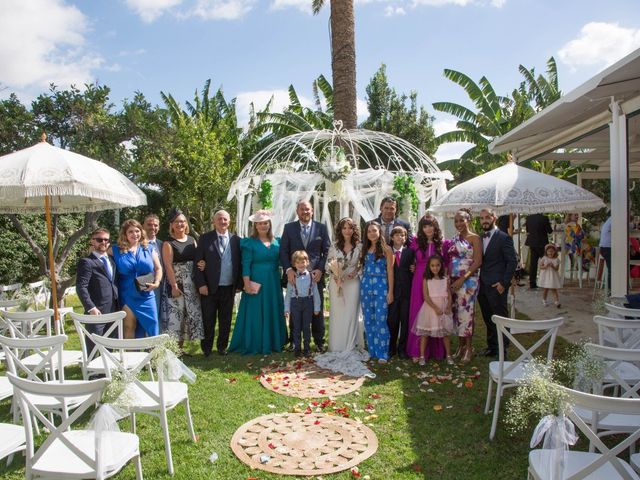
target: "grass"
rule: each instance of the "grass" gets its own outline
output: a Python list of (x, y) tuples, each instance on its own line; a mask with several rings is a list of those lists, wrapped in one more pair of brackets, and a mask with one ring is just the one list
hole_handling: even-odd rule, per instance
[[(363, 418), (368, 414), (359, 412), (368, 403), (375, 403), (376, 419), (366, 422), (378, 436), (379, 451), (358, 466), (362, 477), (369, 475), (370, 479), (504, 479), (525, 478), (531, 430), (517, 435), (509, 435), (500, 419), (496, 438), (492, 443), (488, 439), (491, 416), (483, 414), (486, 395), (488, 358), (476, 357), (469, 365), (450, 368), (443, 362), (428, 362), (426, 367), (420, 367), (408, 361), (394, 360), (385, 366), (372, 365), (378, 377), (367, 380), (358, 392), (335, 398), (339, 405), (348, 404), (353, 416)], [(236, 429), (249, 420), (264, 414), (292, 411), (301, 400), (276, 394), (262, 387), (257, 378), (261, 367), (273, 361), (293, 361), (293, 354), (287, 353), (265, 356), (214, 355), (204, 359), (196, 343), (188, 345), (194, 355), (184, 361), (198, 376), (196, 383), (189, 386), (189, 390), (194, 426), (200, 441), (194, 443), (189, 440), (183, 408), (179, 406), (169, 414), (170, 431), (176, 479), (212, 479), (229, 480), (254, 478), (262, 480), (273, 479), (280, 476), (249, 468), (238, 460), (230, 449), (229, 442)], [(167, 474), (162, 435), (157, 418), (138, 414), (138, 433), (141, 443), (143, 475), (148, 479), (172, 478)], [(451, 381), (421, 386), (423, 373), (446, 374), (449, 369), (456, 377), (462, 372), (469, 374), (480, 372), (472, 387), (454, 385)], [(24, 456), (17, 455), (9, 469), (4, 461), (0, 465), (0, 479), (24, 479)], [(485, 331), (483, 322), (479, 320), (473, 346), (478, 351), (484, 348)], [(0, 402), (0, 422), (10, 422), (10, 399)], [(133, 466), (129, 464), (115, 479), (135, 478)], [(353, 479), (353, 475), (348, 471), (331, 475), (323, 475), (324, 479)], [(68, 328), (70, 348), (79, 348), (77, 336)], [(555, 350), (560, 357), (568, 344), (559, 338)], [(68, 369), (67, 378), (81, 378), (80, 369)], [(534, 336), (518, 335), (527, 345), (533, 342)], [(220, 456), (214, 464), (208, 460), (214, 451)], [(128, 430), (129, 426), (127, 420), (120, 422), (120, 430)], [(501, 405), (503, 417), (507, 394)], [(443, 406), (440, 411), (433, 410), (436, 405)]]

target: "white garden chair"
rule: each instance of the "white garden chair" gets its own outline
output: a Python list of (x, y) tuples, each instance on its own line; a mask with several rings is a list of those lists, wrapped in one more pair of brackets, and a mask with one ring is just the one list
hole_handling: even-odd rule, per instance
[(49, 291), (46, 286), (44, 280), (30, 283), (26, 283), (26, 288), (31, 296), (31, 299), (33, 303), (33, 307), (36, 311), (41, 307), (44, 309), (48, 308), (49, 304), (49, 299), (50, 295)]
[(16, 284), (6, 285), (0, 285), (0, 300), (15, 300), (22, 286), (21, 282)]
[(629, 319), (640, 318), (640, 309), (636, 309), (628, 308), (621, 306), (614, 305), (609, 303), (605, 303), (605, 309), (608, 311), (606, 316), (611, 317), (625, 318)]
[[(547, 320), (518, 320), (494, 315), (492, 318), (497, 328), (499, 348), (499, 360), (490, 362), (489, 367), (489, 377), (487, 397), (485, 407), (485, 414), (489, 414), (492, 395), (493, 382), (496, 384), (496, 394), (491, 428), (489, 437), (491, 441), (495, 436), (501, 398), (506, 388), (516, 387), (518, 380), (522, 378), (526, 363), (534, 359), (534, 353), (547, 344), (546, 360), (550, 361), (553, 355), (553, 351), (559, 327), (564, 323), (563, 317)], [(510, 331), (511, 328), (521, 330), (525, 330), (544, 333), (530, 348), (525, 348), (514, 336)], [(506, 361), (503, 334), (520, 353), (516, 361)]]
[[(26, 339), (0, 336), (0, 343), (6, 355), (6, 364), (8, 372), (16, 376), (23, 376), (31, 381), (43, 383), (77, 383), (78, 381), (65, 381), (64, 374), (64, 369), (60, 366), (63, 355), (63, 346), (67, 339), (64, 335)], [(79, 402), (61, 402), (58, 398), (41, 396), (32, 400), (41, 409), (66, 419), (69, 409), (75, 408)], [(41, 360), (36, 364), (31, 363), (27, 365), (23, 362), (22, 353), (26, 351), (35, 351), (34, 355)], [(14, 424), (17, 419), (18, 410), (14, 408)]]
[[(620, 442), (611, 448), (607, 447), (597, 435), (597, 431), (588, 424), (576, 413), (575, 409), (600, 412), (602, 414), (638, 415), (640, 411), (640, 399), (605, 397), (564, 388), (568, 396), (568, 402), (574, 407), (569, 410), (568, 417), (595, 448), (597, 452), (566, 451), (563, 478), (568, 480), (591, 479), (617, 480), (639, 480), (640, 476), (634, 472), (630, 464), (617, 456), (635, 443), (640, 437), (640, 428), (637, 428), (628, 435), (621, 436)], [(543, 475), (547, 471), (554, 451), (550, 449), (535, 449), (530, 452), (529, 457), (528, 479), (547, 480)]]
[[(99, 349), (95, 347), (91, 338), (91, 332), (88, 331), (87, 326), (93, 324), (110, 324), (105, 331), (103, 336), (110, 337), (123, 338), (123, 330), (122, 323), (125, 316), (125, 311), (114, 312), (114, 313), (99, 315), (84, 315), (72, 313), (71, 317), (80, 340), (82, 357), (81, 367), (84, 380), (88, 380), (92, 375), (105, 374), (104, 362), (101, 357)], [(119, 349), (118, 353), (120, 362), (127, 368), (134, 366), (143, 361), (147, 354), (146, 352), (124, 351)], [(112, 364), (109, 364), (110, 368), (114, 368)], [(151, 369), (149, 370), (152, 375)]]
[(19, 425), (0, 423), (0, 460), (6, 457), (9, 457), (7, 461), (7, 466), (10, 465), (14, 454), (25, 449), (26, 445), (26, 439), (24, 427)]
[(605, 346), (611, 346), (615, 348), (632, 349), (640, 349), (640, 319), (631, 319), (613, 318), (601, 316), (594, 316), (593, 320), (596, 324), (598, 328), (598, 344)]
[[(586, 344), (585, 349), (594, 357), (602, 360), (604, 369), (601, 381), (594, 384), (592, 393), (602, 395), (613, 387), (615, 397), (640, 399), (640, 369), (633, 364), (640, 361), (640, 350), (619, 349), (592, 344)], [(599, 437), (618, 434), (628, 434), (640, 428), (640, 411), (635, 415), (628, 415), (616, 413), (604, 413), (596, 411), (585, 410), (575, 406), (574, 411), (586, 422), (590, 424), (594, 432), (598, 432)]]
[[(111, 477), (121, 470), (130, 460), (134, 462), (137, 480), (142, 480), (142, 472), (139, 449), (139, 438), (135, 434), (116, 431), (102, 431), (97, 435), (95, 430), (71, 430), (71, 426), (87, 411), (100, 401), (102, 393), (108, 382), (104, 379), (70, 384), (45, 384), (24, 379), (8, 374), (15, 388), (17, 400), (23, 415), (26, 435), (26, 478), (72, 479), (89, 478), (101, 479)], [(62, 402), (79, 402), (75, 411), (58, 426), (50, 422), (35, 400), (40, 397), (55, 398)], [(44, 424), (50, 434), (35, 452), (32, 416)], [(118, 448), (103, 448), (106, 443)]]
[[(30, 312), (8, 312), (4, 314), (9, 331), (11, 337), (25, 339), (51, 336), (51, 325), (53, 314), (53, 310), (47, 309), (45, 310)], [(82, 352), (75, 350), (63, 350), (62, 358), (62, 362), (63, 367), (74, 365), (80, 365), (82, 361)], [(24, 364), (30, 366), (37, 365), (40, 361), (40, 357), (36, 352), (23, 359)]]
[(126, 366), (120, 361), (119, 350), (129, 351), (134, 350), (152, 349), (158, 345), (165, 343), (168, 339), (168, 335), (163, 335), (138, 339), (113, 339), (92, 334), (91, 337), (95, 344), (99, 347), (107, 377), (111, 379), (111, 372), (114, 368), (134, 378), (131, 395), (134, 399), (130, 407), (132, 430), (135, 434), (135, 413), (146, 413), (159, 417), (164, 438), (167, 467), (170, 475), (174, 475), (174, 470), (167, 417), (167, 411), (171, 410), (181, 403), (184, 405), (189, 433), (193, 441), (197, 442), (192, 421), (188, 393), (188, 385), (179, 381), (165, 381), (162, 369), (157, 370), (158, 381), (144, 381), (137, 378), (141, 371), (150, 365), (153, 353), (149, 351), (143, 360), (136, 365)]

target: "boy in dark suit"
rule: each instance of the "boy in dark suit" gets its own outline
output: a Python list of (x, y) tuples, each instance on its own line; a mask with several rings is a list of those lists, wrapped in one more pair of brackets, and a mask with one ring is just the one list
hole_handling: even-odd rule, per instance
[[(119, 310), (118, 293), (115, 281), (116, 271), (115, 262), (107, 253), (110, 241), (110, 234), (108, 230), (103, 228), (97, 228), (91, 235), (90, 243), (92, 247), (92, 252), (79, 260), (76, 275), (76, 290), (79, 298), (84, 308), (85, 314), (100, 315), (114, 312)], [(103, 335), (106, 328), (110, 326), (106, 324), (86, 324), (88, 332)], [(89, 354), (93, 350), (94, 346), (90, 339), (87, 339), (87, 350)]]
[(390, 332), (389, 358), (397, 354), (405, 360), (408, 356), (405, 351), (407, 343), (411, 287), (413, 274), (410, 267), (415, 263), (415, 251), (405, 246), (408, 234), (407, 230), (402, 226), (394, 226), (390, 233), (394, 258), (394, 284), (393, 301), (389, 306), (387, 322)]
[[(507, 234), (498, 229), (495, 224), (497, 218), (491, 209), (481, 209), (480, 216), (480, 221), (483, 231), (482, 237), (483, 251), (483, 258), (480, 273), (480, 284), (478, 300), (487, 330), (487, 348), (482, 354), (486, 356), (496, 357), (498, 353), (498, 339), (496, 326), (492, 319), (494, 314), (508, 318), (507, 295), (517, 264), (516, 255), (512, 238)], [(505, 337), (505, 349), (508, 345), (508, 339)]]

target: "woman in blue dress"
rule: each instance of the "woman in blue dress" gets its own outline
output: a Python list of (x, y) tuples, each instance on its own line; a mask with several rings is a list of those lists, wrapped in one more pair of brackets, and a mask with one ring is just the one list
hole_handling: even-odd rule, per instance
[(387, 323), (388, 305), (393, 302), (394, 260), (391, 248), (384, 242), (380, 224), (372, 220), (365, 227), (365, 236), (362, 249), (361, 260), (363, 267), (363, 276), (361, 282), (361, 292), (360, 296), (367, 342), (367, 348), (369, 355), (373, 358), (377, 358), (379, 363), (387, 363), (389, 356), (390, 331)]
[[(125, 338), (152, 336), (159, 335), (159, 322), (154, 290), (159, 286), (162, 275), (162, 268), (156, 251), (148, 247), (145, 231), (140, 223), (132, 218), (122, 223), (117, 244), (112, 246), (112, 254), (116, 263), (119, 300), (126, 314), (124, 321), (124, 334)], [(154, 283), (146, 283), (146, 288), (141, 291), (136, 286), (136, 277), (154, 272)]]
[(273, 352), (280, 352), (287, 339), (283, 295), (280, 281), (279, 258), (279, 241), (272, 234), (271, 213), (265, 210), (260, 210), (248, 218), (253, 224), (253, 232), (251, 236), (241, 240), (242, 273), (244, 285), (229, 351), (244, 354), (269, 354)]

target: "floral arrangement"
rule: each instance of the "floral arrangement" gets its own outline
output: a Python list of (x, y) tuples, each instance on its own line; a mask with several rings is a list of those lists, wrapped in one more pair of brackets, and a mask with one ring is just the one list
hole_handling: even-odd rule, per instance
[(566, 372), (572, 385), (573, 389), (585, 392), (591, 392), (594, 388), (602, 383), (605, 369), (605, 364), (603, 358), (592, 355), (584, 346), (590, 341), (588, 339), (570, 347), (566, 361), (567, 367)]
[(327, 265), (330, 275), (332, 276), (338, 287), (338, 297), (342, 296), (342, 284), (344, 279), (345, 271), (345, 259), (341, 258), (333, 258), (328, 261)]
[(334, 147), (327, 162), (322, 164), (319, 171), (325, 179), (332, 183), (334, 183), (346, 179), (351, 170), (351, 167), (346, 158), (346, 157), (343, 147)]
[(419, 204), (419, 200), (416, 189), (414, 179), (408, 175), (395, 175), (393, 183), (393, 189), (397, 194), (395, 197), (397, 201), (399, 212), (407, 214), (409, 212), (402, 212), (403, 206), (402, 200), (406, 199), (410, 199), (412, 212), (417, 215)]
[(166, 341), (155, 346), (151, 352), (151, 366), (158, 371), (162, 371), (164, 377), (170, 381), (176, 381), (184, 376), (188, 382), (193, 383), (196, 379), (195, 373), (188, 368), (178, 357), (181, 351), (176, 336), (169, 336)]
[(117, 410), (127, 412), (135, 399), (133, 393), (129, 387), (136, 378), (128, 372), (124, 372), (117, 369), (111, 369), (111, 379), (105, 388), (102, 396), (101, 403), (110, 405), (117, 409)]
[(607, 311), (605, 305), (606, 303), (610, 303), (611, 299), (606, 293), (605, 291), (598, 291), (592, 303), (592, 308), (594, 315), (605, 315)]
[(270, 180), (266, 179), (261, 182), (258, 192), (258, 197), (261, 207), (268, 210), (272, 208), (273, 204), (272, 189), (272, 184)]
[(571, 407), (566, 393), (558, 383), (560, 372), (566, 367), (563, 362), (554, 361), (546, 363), (535, 360), (528, 363), (525, 367), (522, 378), (518, 382), (518, 387), (515, 394), (508, 401), (507, 406), (508, 414), (505, 420), (509, 430), (513, 432), (518, 432), (529, 428), (533, 420), (537, 421), (546, 416), (565, 416)]

